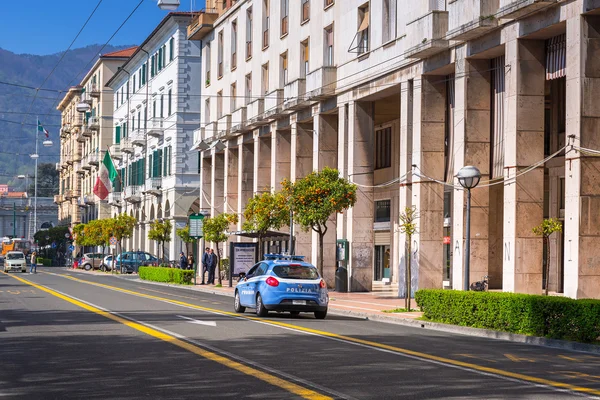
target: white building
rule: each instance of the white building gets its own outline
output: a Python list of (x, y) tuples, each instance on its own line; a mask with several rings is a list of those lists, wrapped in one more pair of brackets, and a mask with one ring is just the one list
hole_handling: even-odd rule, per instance
[(114, 92), (113, 142), (111, 154), (119, 172), (119, 178), (108, 200), (112, 207), (112, 215), (126, 213), (136, 218), (137, 222), (133, 235), (125, 246), (128, 250), (144, 250), (158, 256), (158, 244), (147, 239), (150, 221), (163, 218), (170, 220), (173, 226), (172, 241), (168, 244), (166, 258), (175, 259), (182, 245), (176, 234), (176, 228), (185, 226), (189, 212), (198, 209), (198, 155), (189, 151), (192, 144), (193, 131), (199, 123), (201, 85), (199, 76), (192, 71), (200, 69), (200, 45), (196, 42), (187, 40), (186, 33), (191, 17), (189, 13), (175, 12), (167, 15), (122, 67), (107, 84)]

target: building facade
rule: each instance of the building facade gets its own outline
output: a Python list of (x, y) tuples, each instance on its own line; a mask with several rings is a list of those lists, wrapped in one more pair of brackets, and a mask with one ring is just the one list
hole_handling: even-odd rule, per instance
[[(241, 212), (250, 196), (264, 190), (279, 190), (282, 178), (294, 180), (327, 166), (337, 167), (342, 176), (359, 185), (358, 200), (353, 208), (333, 219), (325, 243), (325, 279), (333, 283), (336, 239), (346, 239), (350, 245), (349, 286), (352, 291), (377, 290), (388, 282), (403, 287), (406, 268), (405, 239), (398, 229), (398, 214), (407, 207), (415, 207), (419, 215), (417, 234), (413, 236), (412, 288), (463, 288), (465, 195), (455, 176), (465, 164), (479, 167), (483, 181), (472, 191), (471, 282), (491, 274), (490, 288), (513, 292), (540, 293), (544, 285), (569, 297), (600, 297), (598, 205), (600, 173), (597, 164), (600, 111), (594, 106), (599, 74), (600, 4), (593, 0), (456, 0), (452, 1), (406, 0), (242, 0), (225, 3), (226, 8), (199, 13), (190, 24), (188, 37), (201, 43), (204, 63), (195, 73), (201, 76), (203, 88), (202, 121), (195, 134), (194, 148), (200, 152), (201, 206), (214, 212)], [(564, 233), (551, 236), (549, 260), (541, 240), (531, 229), (550, 216), (561, 220)], [(297, 252), (316, 262), (317, 236), (297, 230)], [(550, 273), (545, 277), (543, 263), (550, 262)]]
[(192, 145), (193, 131), (199, 123), (201, 86), (199, 76), (192, 72), (200, 69), (200, 48), (199, 43), (187, 40), (186, 33), (191, 17), (190, 13), (173, 12), (167, 15), (107, 84), (114, 92), (111, 155), (120, 174), (108, 198), (112, 215), (126, 213), (136, 218), (137, 222), (133, 235), (125, 245), (127, 249), (147, 251), (159, 256), (158, 244), (147, 239), (151, 222), (160, 219), (170, 220), (173, 226), (172, 237), (167, 247), (166, 259), (175, 259), (183, 245), (175, 230), (184, 227), (191, 212), (198, 212), (198, 154), (189, 151)]

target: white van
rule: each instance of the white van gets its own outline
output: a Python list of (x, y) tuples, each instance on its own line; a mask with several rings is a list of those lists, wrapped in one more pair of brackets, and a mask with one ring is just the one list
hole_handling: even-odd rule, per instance
[(6, 272), (10, 272), (11, 270), (16, 271), (20, 271), (24, 273), (26, 272), (27, 265), (25, 256), (23, 252), (17, 251), (10, 251), (5, 255), (4, 270)]

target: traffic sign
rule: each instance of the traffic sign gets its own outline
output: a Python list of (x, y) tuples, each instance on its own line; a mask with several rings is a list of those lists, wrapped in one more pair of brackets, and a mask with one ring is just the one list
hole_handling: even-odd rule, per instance
[(71, 252), (75, 250), (75, 246), (74, 245), (70, 245), (68, 249), (69, 249), (70, 253)]
[(56, 242), (52, 242), (51, 247), (53, 249), (55, 249), (57, 246)]
[(110, 245), (112, 246), (116, 246), (118, 241), (116, 237), (115, 236), (111, 236), (109, 240)]
[(191, 214), (189, 217), (189, 236), (196, 239), (203, 237), (203, 226), (204, 214)]

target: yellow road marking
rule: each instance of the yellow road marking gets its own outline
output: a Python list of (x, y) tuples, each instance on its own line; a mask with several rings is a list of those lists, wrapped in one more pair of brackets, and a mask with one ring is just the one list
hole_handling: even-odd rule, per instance
[(66, 277), (60, 274), (48, 273), (54, 275), (79, 282), (141, 297), (176, 304), (190, 308), (222, 315), (232, 316), (260, 322), (267, 324), (286, 328), (321, 336), (381, 349), (437, 362), (481, 372), (519, 380), (551, 387), (600, 396), (600, 390), (592, 388), (584, 387), (523, 374), (504, 370), (497, 368), (487, 367), (467, 362), (442, 357), (376, 342), (309, 328), (277, 321), (258, 318), (232, 312), (229, 312), (196, 305), (176, 300), (150, 295), (121, 288), (109, 285), (86, 281), (73, 277)]
[(505, 357), (514, 362), (519, 362), (523, 361), (530, 362), (535, 362), (535, 360), (530, 358), (521, 357), (511, 354), (504, 354)]
[(332, 398), (303, 387), (270, 374), (253, 368), (210, 351), (205, 350), (170, 335), (136, 322), (131, 321), (64, 295), (53, 290), (16, 276), (14, 278), (21, 282), (32, 286), (40, 290), (84, 309), (102, 316), (158, 339), (165, 341), (200, 356), (245, 374), (256, 378), (306, 399), (323, 400), (327, 400)]
[(559, 355), (558, 357), (565, 359), (565, 360), (577, 362), (578, 360), (576, 358), (570, 357), (563, 355)]
[(481, 360), (492, 363), (496, 363), (498, 361), (491, 359), (489, 359), (481, 357), (471, 354), (460, 354), (458, 353), (453, 355), (457, 356), (461, 356), (462, 357), (476, 359)]

